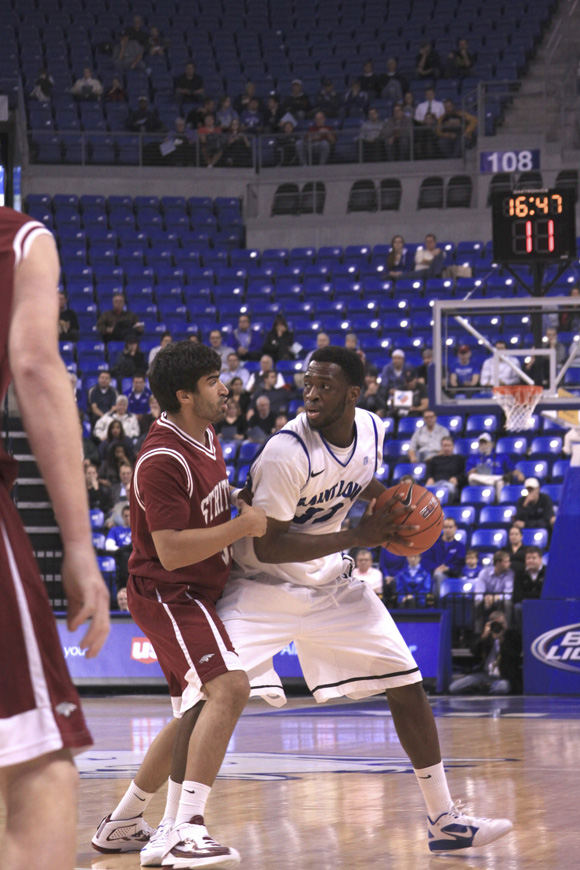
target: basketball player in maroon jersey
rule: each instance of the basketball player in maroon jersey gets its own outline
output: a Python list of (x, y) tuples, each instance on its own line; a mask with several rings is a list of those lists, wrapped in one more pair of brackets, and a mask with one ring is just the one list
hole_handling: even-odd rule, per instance
[[(205, 805), (237, 721), (249, 696), (248, 679), (214, 606), (222, 592), (231, 566), (231, 545), (245, 536), (262, 536), (267, 528), (265, 512), (241, 502), (239, 516), (231, 520), (230, 501), (238, 491), (231, 493), (221, 449), (211, 424), (224, 420), (229, 389), (220, 382), (221, 359), (215, 351), (203, 345), (184, 341), (169, 345), (158, 353), (149, 372), (150, 386), (163, 412), (152, 426), (141, 449), (132, 477), (130, 501), (133, 551), (129, 561), (128, 604), (131, 615), (153, 645), (170, 690), (175, 719), (157, 736), (131, 786), (113, 813), (102, 821), (91, 843), (99, 851), (107, 853), (141, 850), (141, 865), (182, 867), (236, 867), (240, 860), (237, 850), (217, 844), (208, 834), (203, 821)], [(155, 835), (141, 816), (165, 777), (171, 752), (173, 756), (165, 815)], [(205, 700), (198, 704), (200, 690)]]
[[(71, 752), (92, 744), (78, 696), (68, 674), (51, 608), (27, 536), (9, 494), (17, 474), (17, 463), (0, 448), (0, 662), (0, 789), (6, 808), (6, 825), (2, 846), (2, 870), (73, 870), (76, 851), (77, 774)], [(70, 388), (69, 378), (58, 351), (58, 294), (59, 264), (54, 238), (44, 225), (4, 206), (0, 211), (0, 403), (12, 377), (26, 432), (51, 498), (60, 529), (64, 548), (62, 578), (68, 601), (68, 628), (74, 631), (91, 617), (93, 621), (80, 644), (89, 658), (97, 654), (107, 637), (109, 626), (109, 595), (97, 565), (92, 545), (77, 412)]]

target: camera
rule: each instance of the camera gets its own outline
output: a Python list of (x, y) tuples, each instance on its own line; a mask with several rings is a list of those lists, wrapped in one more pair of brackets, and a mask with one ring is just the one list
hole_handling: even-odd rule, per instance
[(500, 634), (504, 630), (504, 626), (502, 622), (496, 621), (492, 621), (490, 625), (490, 629), (493, 634)]

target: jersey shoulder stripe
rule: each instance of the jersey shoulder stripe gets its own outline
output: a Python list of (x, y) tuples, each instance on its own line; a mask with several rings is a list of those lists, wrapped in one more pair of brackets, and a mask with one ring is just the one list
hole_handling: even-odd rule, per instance
[(133, 482), (136, 499), (143, 511), (146, 508), (140, 494), (138, 479), (138, 472), (144, 462), (151, 457), (161, 455), (170, 456), (179, 462), (182, 466), (185, 472), (187, 484), (188, 494), (192, 498), (194, 489), (191, 471), (185, 459), (178, 451), (167, 448), (155, 448), (144, 453), (140, 456), (135, 466), (133, 477)]
[(22, 225), (15, 235), (13, 242), (13, 248), (15, 260), (14, 266), (17, 267), (28, 255), (33, 242), (39, 235), (48, 235), (52, 238), (54, 238), (52, 234), (45, 225), (40, 222), (31, 220)]

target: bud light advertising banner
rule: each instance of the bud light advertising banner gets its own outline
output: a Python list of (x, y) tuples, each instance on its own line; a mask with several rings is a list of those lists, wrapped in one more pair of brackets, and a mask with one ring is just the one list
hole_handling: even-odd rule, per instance
[(580, 601), (538, 600), (540, 601), (523, 601), (524, 667), (524, 693), (529, 694), (580, 694)]

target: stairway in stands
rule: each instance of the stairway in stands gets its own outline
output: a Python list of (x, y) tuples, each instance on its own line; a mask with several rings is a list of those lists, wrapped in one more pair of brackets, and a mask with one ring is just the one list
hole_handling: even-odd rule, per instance
[(12, 417), (5, 423), (4, 429), (8, 432), (7, 447), (19, 464), (19, 473), (13, 494), (16, 505), (31, 542), (53, 608), (60, 609), (66, 606), (61, 580), (62, 544), (60, 534), (44, 483), (29, 444), (20, 419)]

